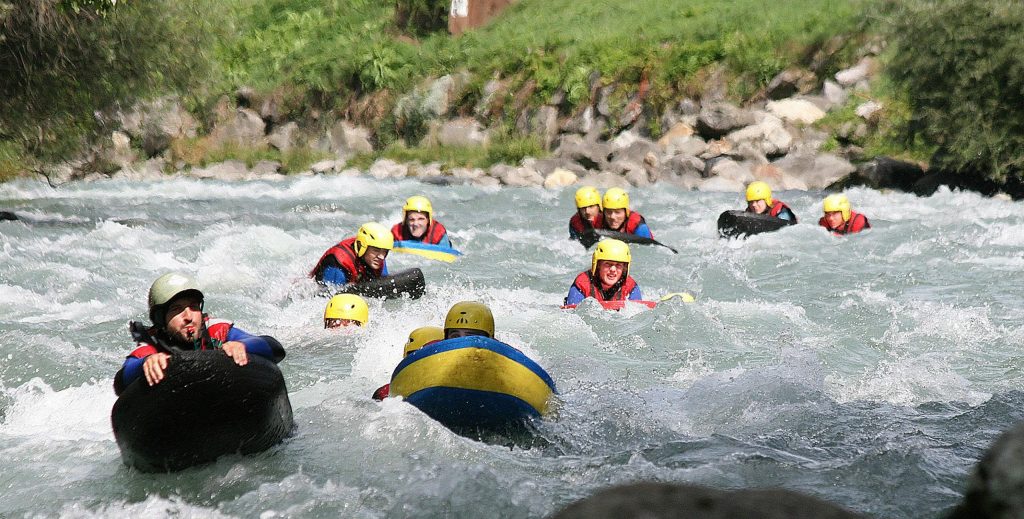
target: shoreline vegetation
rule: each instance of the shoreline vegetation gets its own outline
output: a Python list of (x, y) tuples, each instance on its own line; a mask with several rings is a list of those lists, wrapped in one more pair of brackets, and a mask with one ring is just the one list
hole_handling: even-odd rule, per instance
[[(21, 4), (0, 1), (0, 23), (4, 28), (0, 66), (7, 68), (0, 121), (0, 180), (41, 174), (51, 181), (109, 176), (125, 169), (155, 174), (213, 167), (226, 161), (279, 174), (370, 169), (382, 161), (418, 164), (439, 175), (564, 158), (565, 137), (579, 135), (588, 143), (621, 142), (620, 135), (661, 143), (684, 123), (709, 146), (699, 152), (701, 178), (712, 176), (717, 157), (756, 165), (790, 153), (759, 144), (756, 151), (714, 148), (724, 135), (700, 119), (704, 111), (725, 104), (761, 118), (766, 103), (787, 99), (816, 101), (825, 116), (782, 120), (798, 144), (858, 165), (885, 156), (927, 169), (940, 183), (1023, 197), (1024, 132), (1021, 41), (1024, 6), (998, 0), (968, 0), (935, 6), (933, 2), (783, 0), (779, 3), (650, 0), (616, 3), (593, 0), (519, 0), (486, 26), (453, 38), (442, 28), (448, 2), (432, 0), (234, 0), (230, 1), (32, 0)], [(863, 73), (828, 99), (838, 73)], [(563, 162), (558, 166), (586, 179), (591, 160), (581, 170)], [(648, 183), (667, 178), (646, 164)], [(676, 157), (662, 152), (662, 163)]]

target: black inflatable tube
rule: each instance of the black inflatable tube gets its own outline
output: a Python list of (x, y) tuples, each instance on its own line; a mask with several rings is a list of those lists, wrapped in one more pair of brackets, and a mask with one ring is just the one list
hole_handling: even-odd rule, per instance
[(425, 291), (425, 281), (422, 271), (418, 268), (413, 268), (386, 277), (359, 283), (345, 285), (337, 289), (336, 293), (349, 293), (367, 297), (394, 298), (406, 295), (413, 299), (421, 298)]
[(753, 213), (740, 210), (730, 210), (722, 213), (719, 217), (717, 225), (720, 236), (725, 238), (738, 237), (776, 231), (782, 228), (794, 224), (790, 221), (764, 214)]
[(175, 471), (214, 460), (223, 455), (237, 453), (245, 454), (263, 451), (280, 442), (291, 433), (294, 426), (291, 407), (282, 373), (274, 363), (262, 357), (251, 355), (247, 365), (239, 366), (220, 349), (177, 353), (169, 360), (165, 379), (156, 385), (150, 387), (143, 377), (129, 385), (115, 403), (111, 413), (112, 428), (125, 464), (146, 472)]
[(651, 238), (639, 236), (634, 234), (618, 232), (605, 229), (588, 229), (581, 235), (580, 240), (585, 247), (589, 248), (595, 244), (602, 238), (607, 238), (616, 239), (628, 243), (647, 245), (655, 245), (665, 247), (677, 254), (678, 252), (675, 248), (671, 247)]

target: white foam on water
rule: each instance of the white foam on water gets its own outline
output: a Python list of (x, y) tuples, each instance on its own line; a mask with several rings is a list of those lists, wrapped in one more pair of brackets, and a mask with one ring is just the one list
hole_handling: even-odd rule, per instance
[(0, 426), (0, 432), (6, 436), (23, 438), (31, 443), (68, 442), (83, 440), (100, 442), (113, 440), (109, 415), (115, 399), (109, 385), (92, 383), (59, 391), (55, 391), (41, 379), (35, 378), (24, 384), (4, 392), (14, 401), (7, 410)]

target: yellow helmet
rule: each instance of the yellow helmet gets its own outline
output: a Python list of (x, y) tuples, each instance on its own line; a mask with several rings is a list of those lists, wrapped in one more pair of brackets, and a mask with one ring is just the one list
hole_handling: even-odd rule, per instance
[(413, 330), (409, 335), (407, 343), (405, 344), (403, 356), (407, 356), (413, 352), (421, 348), (427, 343), (444, 339), (444, 329), (434, 326), (424, 326)]
[(361, 326), (365, 326), (368, 322), (369, 310), (366, 301), (360, 296), (353, 294), (339, 294), (332, 297), (327, 304), (324, 313), (324, 319), (343, 319), (357, 321)]
[(423, 196), (417, 195), (407, 199), (403, 208), (403, 215), (411, 211), (419, 212), (423, 212), (427, 214), (428, 221), (432, 220), (433, 209), (430, 200)]
[(628, 275), (628, 269), (631, 262), (631, 253), (629, 247), (625, 242), (614, 239), (608, 239), (599, 241), (592, 257), (592, 262), (591, 275), (596, 275), (597, 266), (599, 261), (606, 260), (619, 262), (627, 264), (625, 271)]
[(390, 230), (378, 223), (374, 222), (367, 222), (358, 229), (354, 246), (357, 257), (362, 257), (369, 246), (387, 250), (392, 250), (394, 246), (394, 238)]
[(576, 208), (582, 208), (596, 205), (600, 206), (602, 202), (600, 193), (594, 186), (585, 186), (578, 189), (575, 194)]
[(773, 204), (771, 189), (768, 184), (762, 181), (754, 181), (747, 186), (746, 193), (746, 201), (749, 202), (760, 200), (764, 200), (769, 207)]
[(464, 301), (454, 304), (446, 315), (444, 327), (444, 334), (447, 338), (449, 330), (454, 329), (467, 329), (480, 331), (485, 333), (487, 337), (494, 338), (494, 321), (493, 316), (490, 310), (485, 304), (474, 301)]
[(823, 213), (836, 212), (836, 211), (841, 212), (844, 222), (849, 220), (851, 216), (851, 206), (847, 197), (842, 194), (834, 194), (826, 197), (823, 202)]
[(629, 207), (630, 203), (628, 193), (624, 190), (620, 188), (611, 188), (603, 195), (603, 209), (625, 209), (627, 217), (629, 214)]

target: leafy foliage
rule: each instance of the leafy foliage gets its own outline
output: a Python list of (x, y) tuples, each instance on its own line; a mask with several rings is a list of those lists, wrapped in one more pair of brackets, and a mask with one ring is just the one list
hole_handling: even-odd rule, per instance
[(395, 19), (397, 27), (407, 33), (418, 35), (424, 35), (447, 28), (449, 0), (396, 0)]
[(908, 128), (913, 135), (918, 133), (939, 146), (938, 166), (1003, 183), (1024, 178), (1024, 37), (1024, 3), (1005, 0), (961, 0), (944, 2), (916, 0), (894, 8), (892, 34), (897, 47), (889, 71), (894, 80), (906, 90), (913, 118), (921, 124)]
[(29, 0), (12, 3), (0, 2), (0, 79), (0, 139), (13, 141), (44, 158), (62, 156), (77, 148), (97, 124), (92, 112), (156, 91), (183, 89), (196, 77), (209, 70), (205, 52), (216, 33), (206, 20), (212, 19), (212, 0), (153, 0), (116, 3), (112, 0)]

